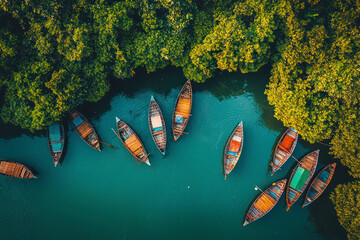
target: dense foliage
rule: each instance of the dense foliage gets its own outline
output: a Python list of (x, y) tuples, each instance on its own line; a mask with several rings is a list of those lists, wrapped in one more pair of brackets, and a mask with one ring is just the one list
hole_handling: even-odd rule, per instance
[[(109, 79), (122, 79), (132, 77), (140, 66), (150, 72), (171, 65), (182, 68), (186, 77), (202, 83), (218, 70), (249, 72), (256, 71), (265, 64), (272, 63), (272, 74), (266, 93), (270, 104), (275, 105), (275, 116), (287, 126), (294, 126), (305, 140), (311, 142), (330, 141), (332, 154), (348, 166), (353, 177), (360, 178), (360, 104), (360, 5), (358, 0), (241, 0), (125, 0), (121, 1), (101, 0), (90, 1), (78, 0), (2, 0), (0, 4), (0, 89), (1, 120), (32, 130), (42, 129), (59, 118), (67, 111), (86, 101), (98, 101), (110, 88)], [(332, 198), (340, 216), (342, 208), (351, 209), (352, 203), (344, 201), (342, 197), (352, 186), (339, 186)], [(359, 220), (347, 225), (347, 220), (339, 219), (348, 231), (360, 226)], [(353, 191), (353, 195), (359, 195), (359, 191)]]
[(357, 181), (350, 184), (339, 185), (331, 195), (331, 199), (335, 205), (335, 209), (338, 214), (340, 223), (347, 229), (348, 235), (348, 239), (359, 239), (360, 235), (360, 181)]

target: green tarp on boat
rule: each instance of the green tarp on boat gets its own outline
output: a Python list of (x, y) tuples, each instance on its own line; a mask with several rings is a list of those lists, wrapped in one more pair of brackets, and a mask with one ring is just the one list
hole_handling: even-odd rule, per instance
[(59, 123), (56, 122), (56, 123), (51, 124), (49, 127), (49, 131), (51, 142), (56, 142), (61, 140), (60, 127)]
[(304, 186), (305, 182), (307, 179), (310, 173), (310, 172), (300, 167), (299, 167), (296, 172), (291, 181), (289, 186), (298, 191), (300, 191), (303, 186)]

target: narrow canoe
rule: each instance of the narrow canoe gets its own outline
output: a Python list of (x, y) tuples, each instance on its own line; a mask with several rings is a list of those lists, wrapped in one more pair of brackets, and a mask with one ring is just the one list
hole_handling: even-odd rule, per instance
[(192, 97), (192, 89), (191, 82), (189, 79), (184, 85), (180, 92), (176, 101), (172, 120), (173, 134), (174, 140), (176, 141), (181, 136), (185, 129), (187, 125), (190, 115), (191, 117)]
[(279, 141), (275, 150), (272, 162), (270, 164), (272, 167), (272, 172), (271, 176), (277, 171), (281, 169), (281, 167), (289, 158), (293, 152), (296, 146), (298, 139), (298, 135), (297, 131), (290, 127), (286, 131), (282, 136)]
[(57, 166), (57, 165), (60, 161), (63, 153), (65, 140), (65, 133), (63, 125), (61, 121), (53, 123), (49, 126), (48, 135), (48, 143), (50, 151), (55, 167)]
[(0, 165), (0, 174), (1, 174), (12, 177), (21, 178), (37, 178), (29, 168), (24, 165), (20, 163), (15, 162), (6, 160), (1, 160)]
[(336, 166), (336, 163), (331, 163), (333, 164), (329, 164), (322, 169), (311, 184), (308, 190), (302, 207), (306, 207), (307, 206), (318, 198), (324, 191), (329, 184), (334, 174)]
[(259, 195), (259, 196), (253, 203), (249, 209), (246, 216), (244, 221), (243, 226), (245, 226), (250, 223), (259, 219), (264, 216), (273, 209), (273, 208), (277, 203), (281, 197), (284, 191), (286, 184), (287, 180), (283, 179), (276, 182), (272, 184), (272, 185)]
[(95, 130), (88, 120), (79, 112), (76, 110), (72, 110), (70, 114), (70, 119), (79, 136), (90, 146), (96, 150), (101, 151), (100, 140)]
[(151, 165), (146, 150), (140, 139), (134, 131), (123, 121), (116, 117), (116, 122), (117, 126), (118, 136), (126, 148), (134, 157), (137, 163), (140, 164), (141, 162), (145, 162), (146, 164), (150, 166)]
[(165, 155), (166, 147), (166, 128), (164, 119), (161, 111), (159, 106), (155, 100), (153, 96), (151, 96), (149, 111), (148, 116), (149, 128), (153, 139), (157, 147), (162, 154)]
[(286, 191), (286, 194), (287, 212), (293, 204), (297, 201), (306, 188), (308, 184), (313, 176), (316, 169), (319, 153), (319, 149), (306, 155), (297, 165), (294, 169), (289, 180)]
[(224, 150), (223, 156), (224, 174), (225, 180), (232, 170), (233, 170), (237, 163), (240, 157), (242, 151), (243, 145), (244, 136), (243, 133), (243, 124), (244, 123), (240, 122), (233, 131), (228, 140)]

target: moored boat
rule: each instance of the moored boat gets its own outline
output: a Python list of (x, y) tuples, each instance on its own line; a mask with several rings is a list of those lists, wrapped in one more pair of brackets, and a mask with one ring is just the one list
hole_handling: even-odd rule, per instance
[(140, 139), (137, 135), (130, 127), (130, 126), (123, 121), (116, 117), (116, 121), (117, 127), (118, 136), (123, 143), (126, 148), (134, 157), (137, 163), (140, 164), (141, 162), (145, 162), (146, 164), (150, 166), (151, 165), (146, 150)]
[(149, 111), (148, 116), (149, 128), (153, 139), (157, 147), (162, 154), (165, 155), (166, 149), (166, 140), (167, 142), (166, 135), (166, 128), (164, 119), (161, 111), (159, 106), (153, 96), (151, 96)]
[(192, 89), (191, 82), (189, 79), (184, 85), (179, 94), (175, 104), (173, 116), (172, 121), (173, 135), (175, 142), (182, 135), (187, 125), (190, 115), (191, 117), (192, 97)]
[(0, 160), (0, 174), (1, 174), (12, 177), (21, 178), (37, 178), (29, 168), (24, 165), (20, 163), (6, 160)]
[(295, 168), (294, 168), (287, 186), (286, 192), (286, 196), (287, 212), (291, 206), (297, 201), (306, 188), (314, 174), (318, 161), (319, 149), (308, 154), (297, 164)]
[(237, 163), (240, 157), (242, 151), (243, 145), (244, 136), (243, 131), (243, 124), (244, 123), (240, 122), (233, 131), (228, 140), (224, 150), (223, 156), (224, 174), (225, 180), (232, 170), (233, 170)]
[(76, 131), (81, 138), (90, 146), (96, 150), (101, 151), (100, 139), (99, 138), (95, 130), (88, 120), (79, 112), (76, 110), (72, 110), (70, 114), (70, 118), (73, 125)]
[(48, 134), (48, 143), (50, 151), (55, 167), (57, 166), (57, 165), (60, 161), (64, 150), (65, 134), (64, 128), (62, 123), (60, 122), (54, 122), (56, 123), (52, 123), (49, 127)]
[(287, 180), (283, 179), (278, 181), (274, 183), (258, 196), (257, 198), (252, 204), (247, 212), (243, 226), (245, 226), (250, 223), (259, 219), (264, 216), (273, 209), (273, 208), (277, 203), (281, 197), (284, 191), (286, 184)]
[(270, 164), (272, 168), (272, 171), (271, 176), (277, 171), (281, 169), (281, 167), (289, 158), (292, 154), (296, 146), (298, 138), (298, 134), (296, 130), (290, 127), (286, 131), (282, 136), (279, 141), (276, 147), (273, 158), (272, 162)]
[(329, 184), (334, 174), (336, 166), (336, 163), (331, 163), (333, 164), (329, 164), (322, 169), (313, 181), (310, 186), (308, 190), (302, 207), (305, 207), (316, 200), (325, 190), (326, 188)]

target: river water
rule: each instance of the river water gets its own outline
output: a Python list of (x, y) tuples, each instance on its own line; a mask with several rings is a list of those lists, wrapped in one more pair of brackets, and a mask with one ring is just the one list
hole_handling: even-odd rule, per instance
[[(275, 142), (279, 136), (286, 128), (273, 117), (273, 108), (267, 104), (264, 90), (270, 76), (269, 69), (265, 68), (258, 72), (249, 74), (233, 73), (219, 73), (205, 84), (193, 84), (194, 92), (192, 114), (186, 132), (177, 142), (172, 141), (171, 120), (174, 104), (179, 91), (186, 80), (180, 69), (169, 68), (152, 74), (140, 72), (131, 80), (113, 80), (111, 91), (99, 103), (86, 103), (79, 107), (80, 111), (89, 118), (103, 141), (119, 148), (115, 150), (105, 145), (102, 152), (95, 151), (83, 142), (69, 124), (67, 134), (66, 154), (61, 167), (54, 168), (47, 144), (47, 139), (43, 133), (31, 134), (6, 124), (0, 124), (0, 158), (20, 161), (38, 171), (38, 179), (24, 180), (0, 176), (0, 239), (200, 239), (345, 239), (346, 235), (338, 223), (329, 195), (336, 184), (345, 181), (346, 170), (339, 166), (329, 189), (314, 203), (307, 208), (301, 208), (303, 197), (286, 213), (285, 206), (285, 192), (275, 208), (265, 217), (243, 228), (242, 224), (248, 208), (259, 192), (254, 190), (255, 184), (264, 190), (275, 181), (289, 176), (296, 162), (291, 158), (275, 176), (270, 176), (268, 167)], [(112, 131), (117, 116), (128, 123), (141, 137), (150, 155), (151, 167), (143, 163), (138, 165)], [(147, 113), (151, 94), (158, 102), (164, 115), (167, 126), (168, 140), (167, 156), (163, 157), (153, 142), (148, 128)], [(223, 148), (229, 135), (239, 121), (244, 123), (244, 148), (239, 162), (225, 182), (223, 177), (222, 160)], [(299, 159), (311, 150), (321, 148), (318, 169), (333, 160), (327, 153), (328, 149), (322, 145), (312, 145), (300, 139), (293, 155)]]

